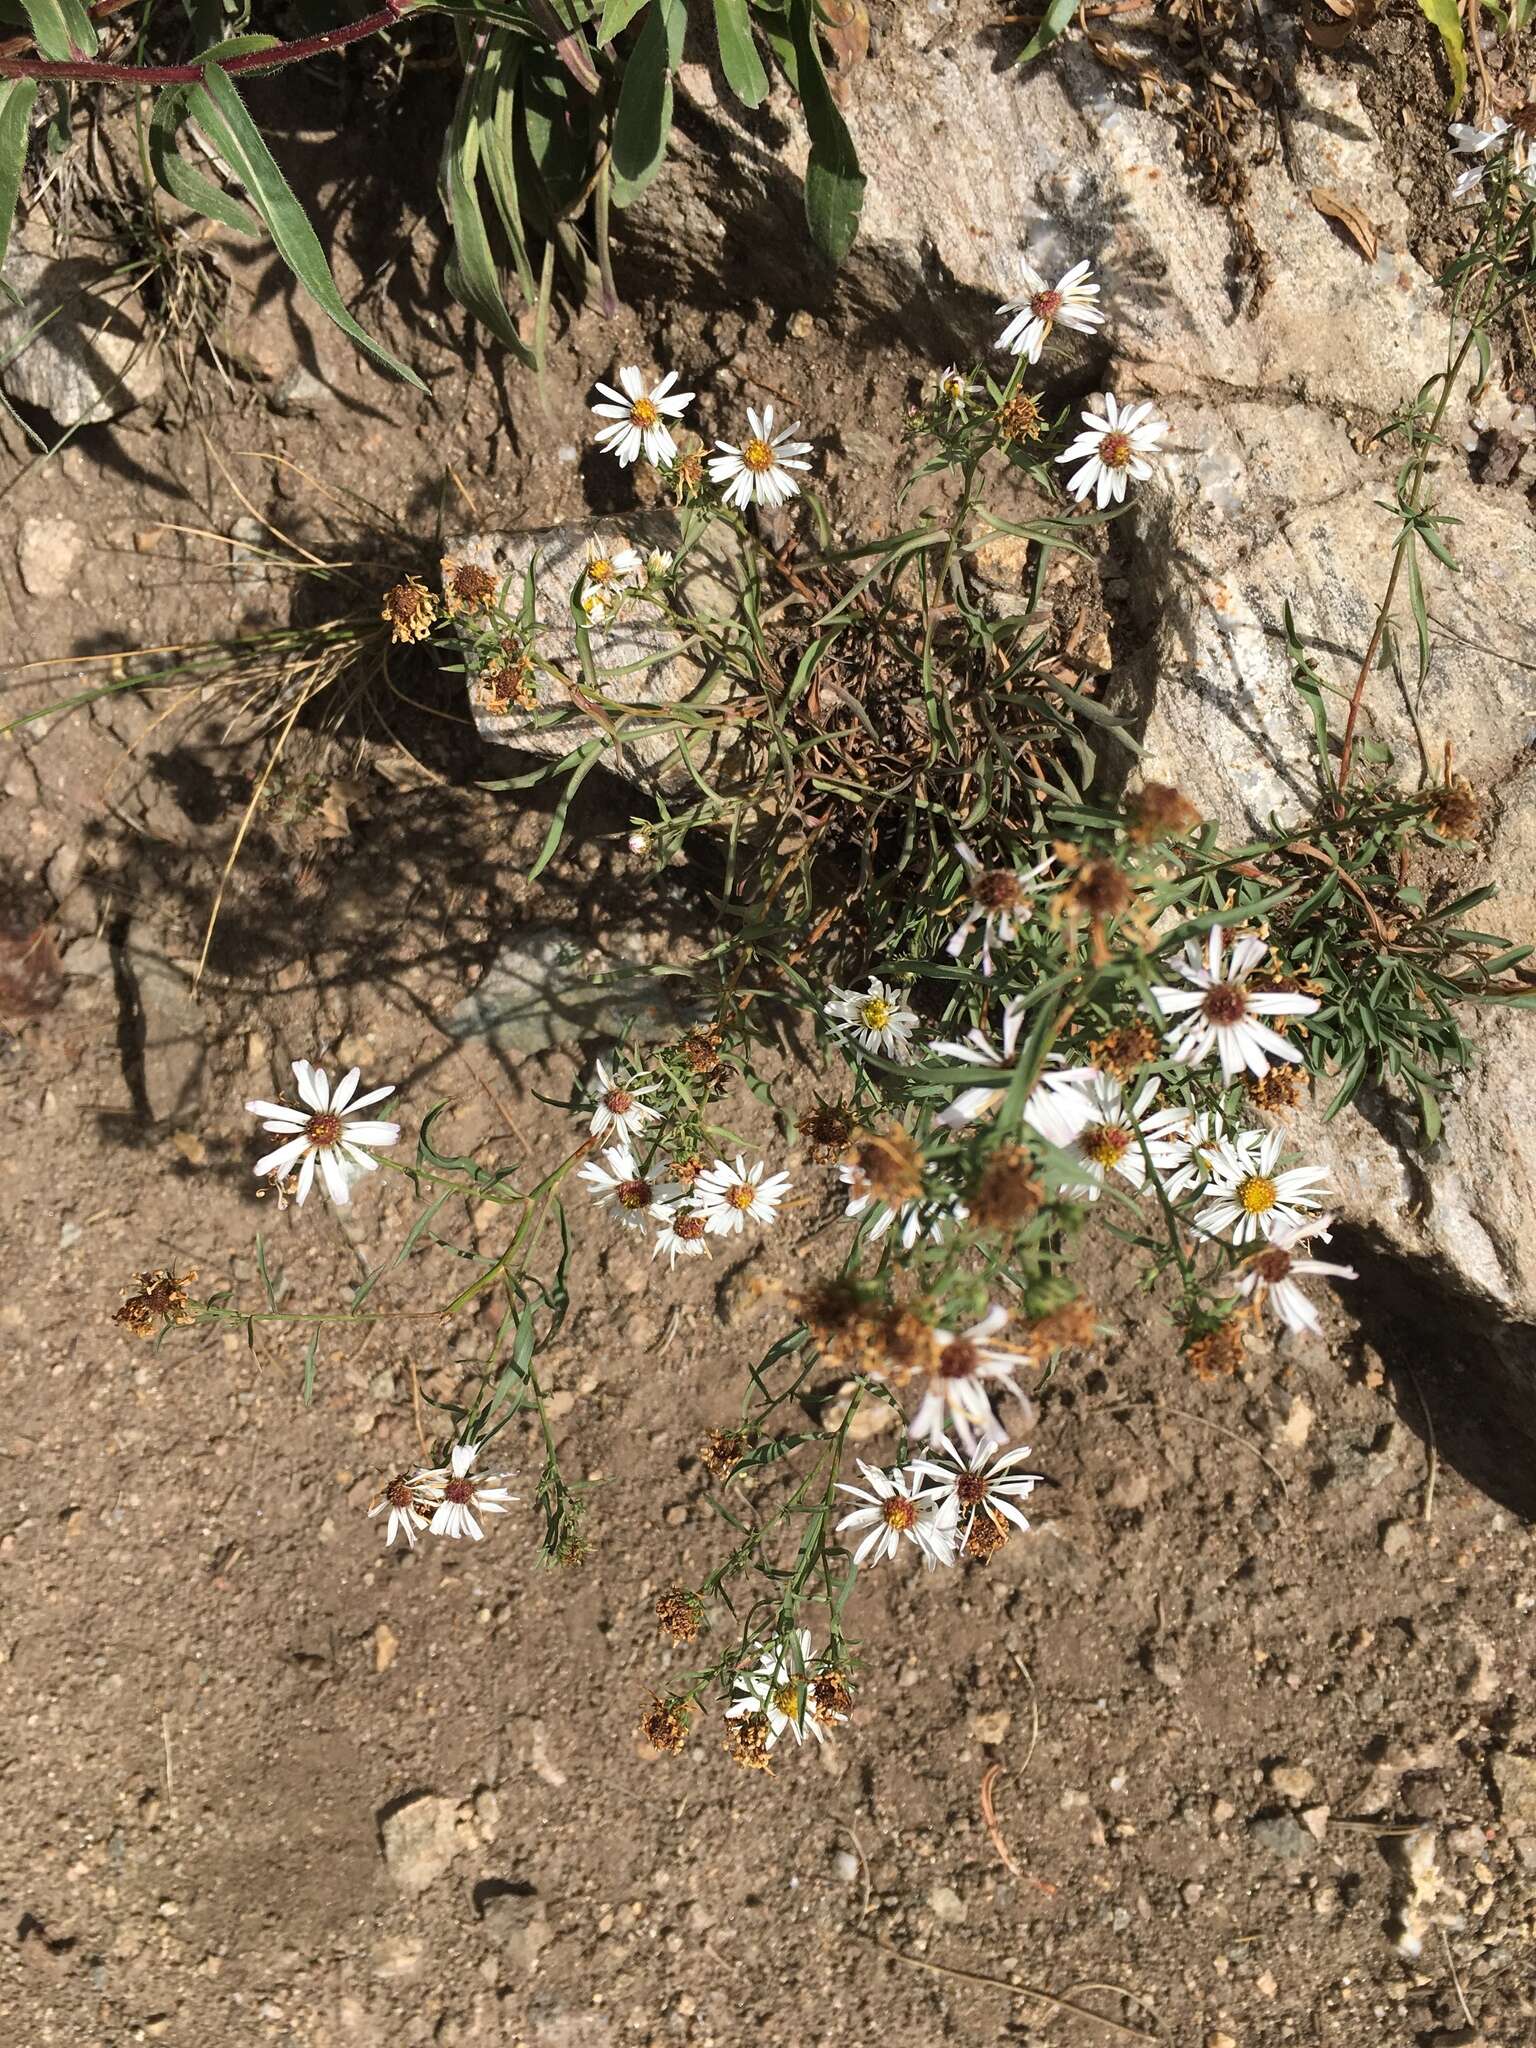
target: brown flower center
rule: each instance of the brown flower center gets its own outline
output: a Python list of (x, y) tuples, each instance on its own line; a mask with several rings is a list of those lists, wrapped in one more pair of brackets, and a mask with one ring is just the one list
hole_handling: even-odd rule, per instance
[(341, 1136), (344, 1128), (342, 1118), (334, 1112), (327, 1111), (318, 1113), (309, 1120), (305, 1133), (311, 1144), (318, 1148), (327, 1148), (335, 1145)]
[(1103, 436), (1098, 447), (1099, 460), (1104, 467), (1117, 470), (1126, 468), (1131, 460), (1132, 450), (1129, 437), (1122, 432), (1114, 431)]
[(746, 442), (742, 451), (742, 463), (752, 474), (763, 474), (774, 467), (774, 456), (771, 446), (760, 437), (752, 437)]
[(450, 1478), (444, 1489), (444, 1497), (448, 1502), (459, 1505), (470, 1505), (474, 1497), (474, 1483), (468, 1476), (460, 1478)]
[(1078, 1149), (1090, 1162), (1107, 1169), (1116, 1166), (1126, 1153), (1131, 1143), (1131, 1134), (1124, 1126), (1106, 1124), (1088, 1125), (1079, 1136)]
[(1223, 983), (1210, 988), (1205, 995), (1202, 1004), (1203, 1014), (1211, 1024), (1228, 1026), (1238, 1024), (1248, 1013), (1247, 995), (1239, 984)]
[(1059, 312), (1063, 303), (1062, 294), (1053, 289), (1036, 293), (1030, 300), (1030, 311), (1038, 318), (1046, 322), (1052, 321)]
[(603, 1106), (615, 1117), (626, 1115), (634, 1106), (636, 1100), (633, 1094), (621, 1088), (614, 1088), (603, 1099)]
[(648, 1207), (652, 1199), (652, 1184), (642, 1177), (621, 1182), (616, 1189), (616, 1199), (620, 1207), (630, 1211), (642, 1210)]
[(653, 427), (659, 420), (659, 409), (649, 397), (640, 397), (633, 402), (631, 409), (631, 419), (634, 424), (642, 428)]
[(1014, 909), (1023, 902), (1023, 893), (1016, 874), (1007, 870), (997, 870), (978, 874), (971, 885), (971, 895), (977, 906), (992, 912)]
[(390, 1481), (385, 1490), (385, 1499), (390, 1507), (396, 1510), (404, 1510), (414, 1506), (414, 1492), (409, 1478), (404, 1475), (399, 1475)]
[(1250, 1261), (1251, 1268), (1264, 1283), (1272, 1286), (1284, 1280), (1290, 1272), (1293, 1262), (1291, 1254), (1280, 1246), (1271, 1246)]
[(948, 1381), (974, 1377), (982, 1362), (980, 1350), (972, 1340), (963, 1337), (952, 1340), (940, 1350), (937, 1367), (938, 1375)]
[(684, 1242), (695, 1242), (705, 1237), (707, 1226), (704, 1216), (696, 1212), (691, 1212), (675, 1219), (672, 1225), (673, 1236)]

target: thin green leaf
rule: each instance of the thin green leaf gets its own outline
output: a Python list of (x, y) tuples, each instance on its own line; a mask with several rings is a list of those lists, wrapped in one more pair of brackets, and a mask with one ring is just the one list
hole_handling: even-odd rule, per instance
[(233, 84), (216, 63), (203, 68), (203, 84), (191, 90), (191, 109), (215, 148), (240, 181), (266, 225), (279, 252), (298, 281), (333, 322), (389, 370), (419, 390), (427, 389), (419, 377), (369, 336), (346, 308), (314, 231)]
[(648, 17), (626, 64), (614, 121), (612, 148), (614, 203), (624, 208), (638, 198), (661, 168), (672, 123), (673, 104), (672, 65), (667, 9), (660, 1)]
[(312, 1402), (316, 1377), (318, 1344), (320, 1335), (320, 1325), (316, 1324), (313, 1328), (305, 1356), (302, 1395), (303, 1404), (307, 1406)]
[(1456, 0), (1418, 0), (1420, 11), (1441, 36), (1451, 73), (1452, 85), (1449, 105), (1452, 110), (1459, 104), (1466, 87), (1468, 66), (1460, 11)]
[(151, 166), (157, 183), (170, 195), (200, 215), (244, 235), (259, 236), (263, 228), (255, 215), (187, 163), (177, 148), (176, 136), (186, 116), (192, 87), (169, 88), (158, 97), (149, 125), (147, 141)]
[(482, 133), (487, 132), (479, 112), (480, 80), (474, 72), (464, 82), (444, 146), (439, 188), (454, 236), (453, 252), (445, 266), (445, 278), (454, 296), (518, 359), (531, 368), (534, 358), (509, 315), (477, 191)]
[(769, 81), (753, 37), (747, 0), (714, 0), (715, 23), (722, 68), (731, 91), (747, 108), (756, 108), (768, 94)]
[[(849, 130), (833, 98), (823, 70), (814, 21), (813, 0), (794, 0), (791, 15), (792, 81), (800, 99), (811, 144), (805, 179), (806, 215), (813, 239), (832, 263), (840, 264), (856, 239), (866, 183)], [(775, 40), (780, 56), (785, 48)]]
[(1078, 0), (1051, 0), (1036, 30), (1020, 54), (1017, 63), (1022, 66), (1032, 62), (1057, 40), (1073, 22), (1077, 12)]
[(627, 26), (648, 2), (648, 0), (605, 0), (598, 35), (598, 45), (606, 45)]
[(0, 266), (4, 263), (22, 178), (30, 132), (30, 118), (38, 87), (37, 81), (30, 79), (0, 81)]
[(22, 5), (38, 48), (44, 58), (56, 61), (67, 61), (73, 58), (95, 56), (99, 46), (96, 29), (82, 0), (22, 0)]

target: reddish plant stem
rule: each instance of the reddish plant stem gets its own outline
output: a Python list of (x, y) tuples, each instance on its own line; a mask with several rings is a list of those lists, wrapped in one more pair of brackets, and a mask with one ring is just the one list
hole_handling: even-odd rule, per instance
[[(204, 67), (196, 64), (144, 66), (85, 59), (58, 60), (0, 57), (0, 77), (120, 83), (133, 86), (158, 87), (201, 83)], [(253, 71), (270, 71), (312, 59), (374, 35), (390, 27), (415, 4), (415, 0), (386, 0), (386, 5), (357, 22), (261, 51), (252, 51), (215, 61), (228, 76)]]
[[(90, 20), (95, 24), (133, 4), (135, 0), (98, 0), (89, 9)], [(25, 34), (18, 34), (0, 40), (0, 59), (19, 54), (34, 46), (32, 36)]]

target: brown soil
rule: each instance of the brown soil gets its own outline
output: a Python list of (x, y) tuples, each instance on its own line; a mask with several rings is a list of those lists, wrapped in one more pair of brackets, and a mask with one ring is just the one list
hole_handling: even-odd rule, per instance
[[(109, 1322), (122, 1282), (166, 1262), (253, 1299), (258, 1229), (296, 1304), (338, 1303), (412, 1213), (401, 1182), (367, 1189), (347, 1218), (258, 1201), (242, 1102), (319, 1048), (398, 1082), (408, 1121), (449, 1097), (454, 1144), (547, 1163), (569, 1144), (570, 1055), (504, 1059), (441, 1028), (508, 926), (554, 914), (672, 940), (695, 916), (686, 882), (642, 885), (622, 850), (629, 806), (616, 785), (589, 796), (562, 859), (530, 887), (546, 804), (475, 787), (495, 767), (456, 736), (422, 775), (371, 728), (305, 757), (346, 810), (332, 837), (265, 815), (236, 873), (201, 990), (190, 985), (213, 884), (258, 757), (237, 735), (160, 725), (136, 695), (30, 732), (0, 762), (1, 1333), (5, 1396), (0, 1649), (0, 2005), (18, 2042), (530, 2044), (530, 2048), (906, 2040), (1196, 2044), (1387, 2043), (1536, 2039), (1536, 1763), (1532, 1494), (1479, 1380), (1477, 1333), (1371, 1258), (1324, 1345), (1253, 1354), (1241, 1381), (1201, 1384), (1179, 1366), (1167, 1325), (1102, 1255), (1103, 1348), (1060, 1373), (1041, 1400), (1036, 1528), (957, 1580), (882, 1567), (857, 1595), (861, 1704), (837, 1743), (756, 1777), (729, 1763), (713, 1723), (679, 1760), (653, 1760), (633, 1731), (669, 1660), (650, 1613), (658, 1590), (702, 1576), (723, 1542), (691, 1445), (733, 1417), (742, 1364), (774, 1335), (777, 1293), (815, 1259), (831, 1174), (792, 1158), (802, 1203), (766, 1252), (666, 1274), (577, 1210), (572, 1319), (547, 1361), (565, 1461), (593, 1484), (590, 1556), (563, 1572), (538, 1568), (525, 1508), (475, 1550), (386, 1554), (366, 1503), (414, 1447), (409, 1369), (442, 1394), (488, 1326), (385, 1325), (323, 1344), (309, 1406), (298, 1340), (196, 1333), (141, 1347)], [(67, 596), (40, 603), (1, 560), (16, 661), (179, 640), (282, 612), (288, 590), (232, 577), (229, 548), (169, 527), (224, 533), (251, 508), (315, 537), (326, 515), (305, 474), (383, 505), (429, 537), (437, 520), (516, 525), (621, 508), (585, 455), (589, 384), (622, 359), (722, 360), (722, 390), (816, 390), (821, 417), (869, 423), (837, 459), (842, 516), (881, 517), (911, 360), (757, 317), (582, 313), (557, 340), (545, 392), (473, 355), (433, 280), (436, 245), (416, 194), (407, 278), (381, 304), (384, 339), (414, 349), (433, 398), (402, 394), (303, 316), (266, 254), (243, 259), (232, 326), (256, 379), (225, 386), (200, 366), (195, 412), (93, 430), (32, 468), (10, 428), (12, 522), (65, 513), (91, 542)], [(422, 1791), (460, 1803), (458, 1854), (419, 1897), (397, 1887), (381, 1854), (380, 1817)], [(1393, 1946), (1400, 1844), (1430, 1824), (1445, 1882), (1416, 1959)], [(318, 419), (278, 419), (262, 394), (303, 361), (334, 390)], [(440, 1299), (446, 1258), (390, 1283), (402, 1308)], [(371, 273), (356, 202), (343, 216), (343, 289)], [(16, 677), (8, 701), (41, 704), (61, 686)], [(524, 1434), (509, 1457), (530, 1492), (536, 1451)], [(326, 158), (342, 194), (358, 166)]]

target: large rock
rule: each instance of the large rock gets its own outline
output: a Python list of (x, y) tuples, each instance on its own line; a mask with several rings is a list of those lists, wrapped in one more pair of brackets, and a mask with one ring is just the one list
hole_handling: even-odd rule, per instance
[[(565, 677), (587, 692), (571, 610), (572, 597), (582, 579), (589, 541), (595, 537), (616, 551), (625, 540), (642, 551), (679, 549), (679, 522), (668, 512), (650, 512), (615, 521), (575, 522), (540, 531), (472, 534), (453, 538), (446, 544), (450, 558), (484, 567), (502, 583), (507, 611), (517, 613), (530, 570), (537, 630), (531, 644), (540, 666), (537, 711), (488, 709), (477, 674), (469, 675), (471, 713), (482, 737), (544, 758), (559, 759), (586, 740), (609, 732), (604, 765), (647, 786), (672, 794), (695, 787), (681, 750), (685, 738), (696, 769), (715, 771), (723, 751), (715, 735), (690, 735), (676, 727), (658, 730), (662, 720), (626, 717), (623, 706), (661, 713), (691, 701), (720, 703), (733, 687), (730, 671), (697, 637), (686, 635), (644, 600), (632, 599), (610, 626), (589, 632), (590, 655), (609, 720), (621, 729), (618, 737), (574, 702)], [(678, 613), (728, 626), (739, 610), (740, 562), (729, 530), (717, 527), (687, 551), (670, 582), (672, 607)], [(551, 724), (548, 713), (563, 706), (572, 714)]]
[(7, 257), (2, 278), (11, 291), (0, 293), (0, 384), (10, 399), (43, 412), (64, 429), (108, 421), (157, 396), (162, 386), (163, 371), (158, 352), (147, 335), (138, 302), (104, 266), (88, 258), (60, 258), (25, 247), (14, 247)]

